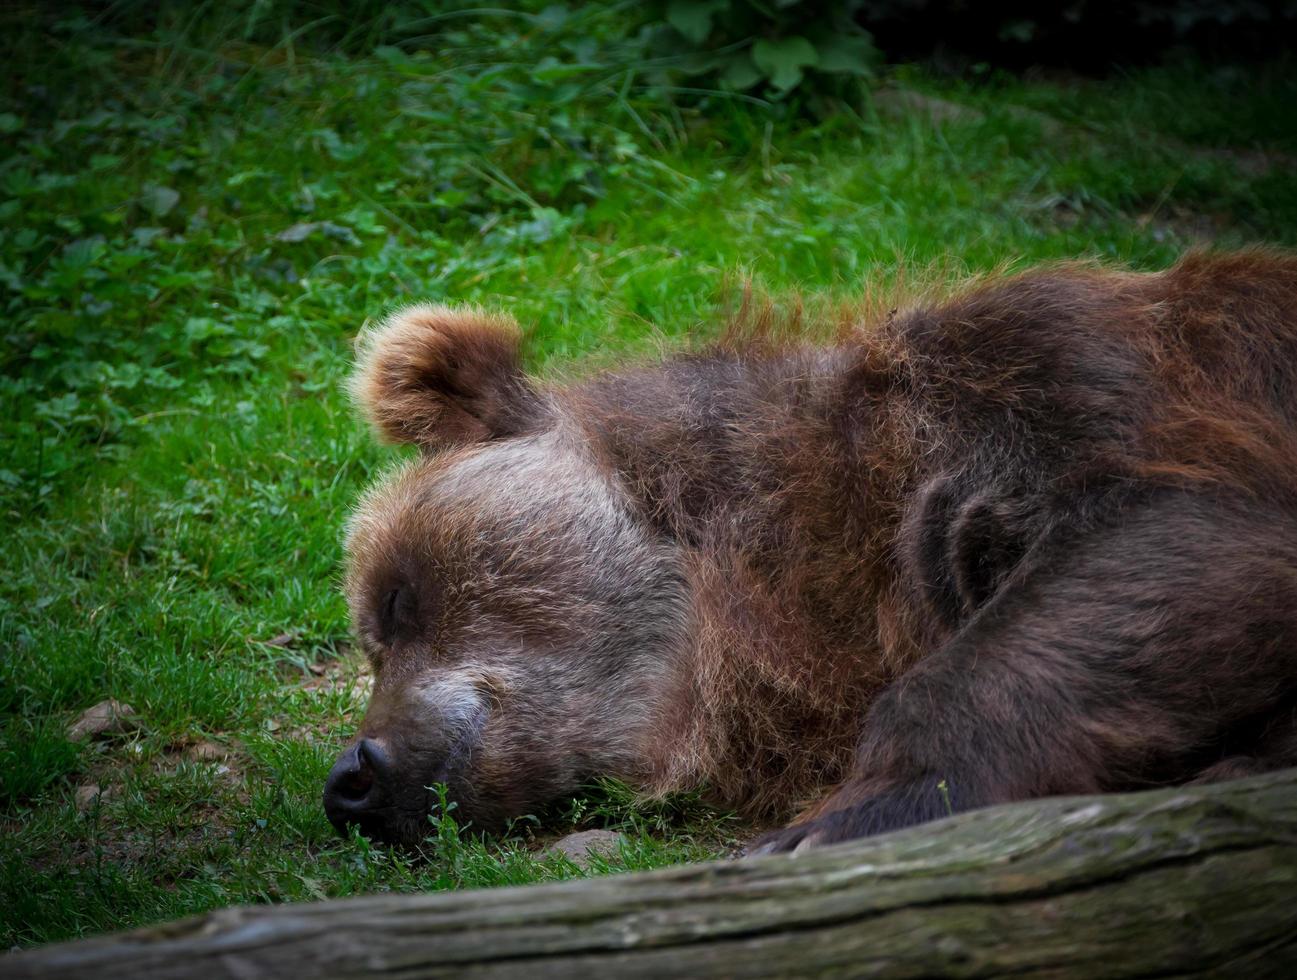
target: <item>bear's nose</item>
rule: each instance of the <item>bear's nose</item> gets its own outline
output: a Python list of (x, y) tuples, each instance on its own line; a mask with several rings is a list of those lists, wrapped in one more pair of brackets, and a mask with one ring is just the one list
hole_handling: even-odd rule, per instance
[(368, 738), (362, 738), (343, 752), (332, 768), (326, 780), (323, 799), (326, 814), (339, 833), (345, 833), (347, 825), (353, 823), (365, 824), (364, 817), (384, 802), (383, 777), (390, 767), (387, 755), (378, 743)]

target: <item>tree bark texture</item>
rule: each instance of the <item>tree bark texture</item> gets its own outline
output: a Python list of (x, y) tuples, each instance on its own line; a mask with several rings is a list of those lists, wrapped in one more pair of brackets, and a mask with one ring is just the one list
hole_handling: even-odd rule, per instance
[(454, 893), (374, 896), (309, 904), (232, 908), (164, 925), (24, 951), (0, 960), (0, 976), (17, 977), (245, 978), (264, 977), (542, 977), (991, 976), (1297, 976), (1297, 773), (1296, 769), (1227, 783), (1109, 796), (1048, 799), (987, 809), (885, 836), (799, 855), (728, 861), (555, 884)]

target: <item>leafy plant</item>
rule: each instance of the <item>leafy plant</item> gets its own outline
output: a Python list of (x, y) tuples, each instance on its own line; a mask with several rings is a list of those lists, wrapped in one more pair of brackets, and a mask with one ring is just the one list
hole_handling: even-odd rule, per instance
[(816, 0), (776, 0), (771, 4), (754, 0), (669, 0), (661, 12), (669, 30), (657, 39), (660, 48), (687, 46), (696, 52), (685, 69), (692, 73), (714, 75), (723, 87), (742, 92), (761, 85), (769, 95), (779, 99), (801, 85), (808, 76), (822, 83), (828, 78), (871, 79), (881, 60), (869, 34), (856, 23), (855, 14), (864, 4), (859, 0), (835, 4)]

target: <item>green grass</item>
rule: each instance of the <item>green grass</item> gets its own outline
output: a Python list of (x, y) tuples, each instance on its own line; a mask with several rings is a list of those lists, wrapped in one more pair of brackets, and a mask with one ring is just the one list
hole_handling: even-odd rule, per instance
[[(1096, 255), (1157, 268), (1194, 242), (1295, 241), (1293, 66), (1215, 67), (1178, 63), (1100, 81), (949, 80), (898, 70), (901, 83), (979, 110), (937, 128), (921, 116), (845, 107), (814, 122), (799, 106), (679, 90), (636, 46), (632, 6), (442, 18), (402, 32), (378, 11), (327, 37), (286, 4), (169, 6), (156, 30), (126, 20), (0, 14), (9, 78), (0, 103), (0, 400), (0, 822), (0, 942), (24, 945), (138, 924), (233, 903), (538, 881), (582, 872), (534, 852), (535, 841), (578, 825), (626, 828), (626, 852), (598, 872), (692, 860), (723, 850), (742, 829), (691, 800), (653, 807), (609, 786), (518, 825), (506, 840), (485, 843), (434, 821), (422, 861), (333, 835), (317, 802), (324, 775), (364, 707), (338, 583), (340, 525), (361, 487), (392, 454), (373, 446), (341, 394), (353, 336), (364, 320), (411, 298), (480, 302), (512, 310), (526, 326), (528, 358), (539, 371), (708, 331), (744, 274), (768, 288), (850, 297), (870, 275), (943, 259), (977, 270), (1005, 261)], [(137, 709), (137, 728), (93, 744), (69, 744), (63, 730), (81, 710), (110, 695)], [(93, 782), (112, 792), (80, 811), (75, 789)]]

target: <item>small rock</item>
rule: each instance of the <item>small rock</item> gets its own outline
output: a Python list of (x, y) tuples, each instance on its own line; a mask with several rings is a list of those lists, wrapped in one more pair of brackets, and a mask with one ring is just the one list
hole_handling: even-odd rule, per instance
[(97, 784), (83, 784), (76, 788), (74, 798), (76, 809), (81, 812), (89, 811), (96, 803), (107, 803), (117, 795), (114, 787), (102, 788)]
[(582, 869), (589, 869), (591, 855), (607, 859), (612, 859), (618, 856), (620, 846), (626, 839), (624, 835), (613, 831), (596, 829), (570, 834), (552, 843), (542, 851), (541, 856), (546, 857), (560, 853)]
[(122, 734), (136, 725), (134, 709), (130, 706), (112, 699), (106, 699), (88, 709), (67, 728), (66, 737), (71, 741), (81, 741), (87, 738)]
[(76, 808), (81, 812), (89, 808), (100, 795), (100, 786), (96, 784), (85, 784), (76, 787), (74, 799)]
[(201, 741), (189, 747), (186, 751), (186, 756), (193, 761), (205, 762), (225, 760), (229, 753), (226, 747), (210, 741)]

